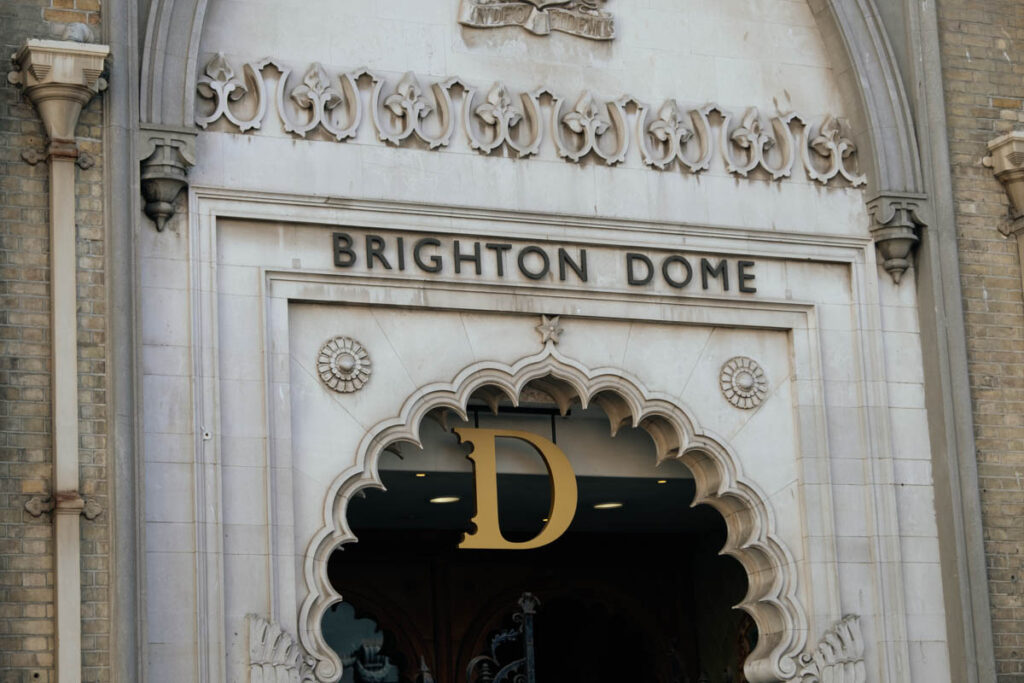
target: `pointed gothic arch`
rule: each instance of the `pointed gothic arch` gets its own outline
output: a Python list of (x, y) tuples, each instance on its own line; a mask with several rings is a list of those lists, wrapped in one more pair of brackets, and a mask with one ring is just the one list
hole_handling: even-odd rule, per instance
[(585, 409), (591, 402), (602, 408), (610, 420), (612, 436), (623, 426), (630, 425), (646, 430), (654, 442), (658, 462), (674, 457), (693, 472), (696, 490), (693, 505), (705, 503), (717, 510), (725, 520), (728, 535), (722, 551), (740, 561), (748, 580), (748, 593), (737, 607), (749, 613), (758, 627), (759, 641), (745, 664), (746, 677), (753, 683), (790, 679), (796, 675), (798, 658), (807, 641), (807, 615), (797, 596), (796, 562), (775, 531), (775, 518), (765, 495), (743, 473), (739, 458), (720, 440), (703, 431), (686, 409), (670, 397), (652, 392), (623, 371), (613, 368), (589, 369), (560, 353), (550, 341), (542, 352), (509, 365), (484, 361), (465, 368), (451, 383), (436, 383), (418, 389), (405, 401), (397, 417), (380, 422), (366, 433), (357, 448), (355, 464), (337, 477), (328, 490), (324, 505), (324, 525), (308, 545), (304, 563), (304, 576), (308, 592), (299, 615), (299, 635), (304, 647), (314, 657), (319, 681), (335, 682), (343, 675), (339, 656), (326, 644), (320, 625), (325, 611), (343, 599), (328, 579), (327, 560), (337, 548), (356, 539), (346, 519), (347, 505), (356, 493), (368, 487), (383, 488), (378, 469), (379, 458), (389, 446), (402, 442), (422, 447), (418, 431), (424, 418), (434, 411), (451, 411), (466, 420), (469, 399), (480, 392), (499, 392), (516, 406), (526, 384), (541, 382), (563, 412), (577, 399)]

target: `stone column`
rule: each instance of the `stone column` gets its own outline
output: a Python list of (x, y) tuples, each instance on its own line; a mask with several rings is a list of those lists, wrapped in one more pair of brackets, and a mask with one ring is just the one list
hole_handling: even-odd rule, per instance
[(81, 629), (80, 518), (86, 503), (79, 493), (77, 333), (77, 294), (75, 167), (79, 152), (75, 137), (75, 129), (82, 108), (104, 85), (101, 77), (109, 47), (66, 41), (30, 40), (14, 55), (15, 69), (8, 79), (21, 87), (38, 110), (48, 137), (49, 185), (53, 432), (53, 456), (54, 470), (52, 486), (55, 568), (56, 667), (58, 683), (81, 683)]

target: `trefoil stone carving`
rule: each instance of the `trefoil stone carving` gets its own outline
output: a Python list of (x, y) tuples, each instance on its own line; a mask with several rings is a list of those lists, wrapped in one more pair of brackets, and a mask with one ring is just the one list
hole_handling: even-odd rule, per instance
[[(415, 133), (418, 138), (432, 149), (448, 145), (455, 130), (455, 120), (449, 88), (459, 82), (457, 77), (434, 83), (431, 87), (434, 97), (434, 104), (429, 103), (415, 74), (407, 72), (398, 83), (392, 93), (381, 99), (385, 83), (383, 79), (373, 76), (372, 114), (376, 129), (381, 141), (399, 145)], [(441, 129), (436, 135), (425, 130), (424, 121), (434, 113)], [(391, 119), (386, 123), (386, 117)]]
[(727, 361), (721, 368), (719, 380), (721, 390), (727, 401), (737, 408), (745, 409), (752, 409), (762, 404), (768, 393), (768, 382), (764, 371), (760, 364), (750, 358), (742, 356), (737, 356)]
[(357, 341), (348, 337), (338, 336), (327, 341), (321, 348), (317, 357), (317, 371), (323, 383), (331, 389), (340, 393), (352, 393), (362, 388), (370, 378), (372, 367), (369, 355), (365, 348)]
[[(279, 97), (278, 106), (287, 132), (293, 132), (301, 137), (321, 126), (339, 142), (354, 135), (361, 120), (362, 109), (355, 77), (350, 74), (340, 74), (340, 89), (320, 63), (313, 63), (303, 76), (302, 81), (288, 92), (288, 96), (299, 111), (305, 114), (305, 122), (300, 121), (285, 109), (283, 98)], [(288, 73), (282, 73), (279, 94), (283, 94)], [(339, 117), (338, 112), (343, 112), (345, 116)]]
[(865, 683), (867, 679), (864, 658), (864, 642), (859, 623), (859, 617), (851, 614), (839, 622), (826, 632), (819, 643), (813, 651), (800, 657), (800, 669), (795, 679), (800, 683)]
[[(648, 106), (640, 103), (637, 119), (637, 138), (644, 163), (662, 170), (668, 168), (677, 160), (693, 173), (709, 169), (713, 151), (711, 126), (707, 116), (715, 105), (709, 105), (684, 112), (674, 99), (669, 99), (661, 107), (653, 120), (648, 121)], [(696, 158), (689, 158), (687, 149), (695, 145), (697, 153)]]
[(522, 158), (539, 152), (542, 135), (541, 110), (538, 93), (521, 93), (519, 97), (520, 107), (502, 82), (496, 82), (487, 93), (482, 103), (476, 103), (476, 89), (469, 89), (463, 99), (463, 120), (466, 134), (472, 148), (487, 155), (505, 144)]
[(249, 683), (316, 683), (313, 667), (314, 661), (304, 654), (296, 640), (278, 625), (256, 615), (251, 614), (246, 617), (249, 635), (249, 652), (250, 672)]
[(600, 8), (608, 0), (463, 0), (460, 10), (459, 23), (470, 28), (492, 28), (518, 26), (535, 35), (545, 36), (555, 31), (595, 40), (611, 40), (615, 37), (614, 20), (611, 14)]
[[(559, 156), (578, 162), (592, 152), (608, 165), (613, 165), (625, 160), (629, 142), (629, 137), (623, 100), (599, 104), (590, 91), (584, 91), (571, 110), (562, 115), (562, 100), (555, 96), (552, 108), (552, 129)], [(605, 135), (610, 131), (615, 140), (613, 148), (607, 150), (602, 143)]]
[[(792, 130), (789, 125), (794, 116), (793, 114), (781, 115), (771, 118), (769, 127), (764, 124), (759, 110), (755, 107), (750, 107), (744, 114), (739, 126), (731, 127), (732, 115), (727, 113), (721, 129), (721, 147), (728, 171), (744, 177), (759, 166), (776, 180), (791, 175), (794, 158), (795, 146)], [(776, 148), (779, 159), (775, 164), (770, 161), (770, 151)]]
[[(833, 115), (827, 115), (820, 125), (811, 127), (805, 124), (804, 131), (810, 142), (801, 146), (804, 165), (810, 178), (824, 185), (839, 174), (855, 188), (866, 183), (866, 176), (853, 173), (845, 167), (845, 160), (856, 152), (856, 146), (849, 138), (844, 136), (840, 122)], [(812, 157), (811, 151), (816, 153), (817, 158), (825, 162), (826, 166), (821, 169), (821, 162)]]
[[(264, 83), (261, 74), (262, 66), (247, 62), (243, 67), (245, 81), (236, 78), (235, 73), (222, 52), (217, 52), (205, 66), (203, 75), (198, 79), (197, 89), (203, 98), (214, 100), (215, 107), (212, 113), (206, 116), (197, 116), (196, 124), (205, 129), (211, 123), (223, 117), (242, 132), (260, 127), (265, 114), (266, 102)], [(249, 118), (241, 118), (232, 111), (231, 104), (238, 102), (251, 92), (255, 95), (255, 114)]]

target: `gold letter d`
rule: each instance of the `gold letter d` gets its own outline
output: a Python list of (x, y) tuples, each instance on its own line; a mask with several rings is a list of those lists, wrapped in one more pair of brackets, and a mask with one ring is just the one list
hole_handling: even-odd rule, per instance
[[(510, 549), (522, 550), (540, 547), (557, 540), (569, 527), (574, 517), (578, 498), (576, 478), (566, 455), (552, 442), (530, 432), (510, 430), (469, 428), (456, 428), (455, 432), (463, 443), (469, 443), (474, 447), (468, 457), (474, 464), (476, 492), (476, 513), (472, 520), (477, 530), (466, 534), (458, 547), (472, 549)], [(520, 542), (511, 542), (505, 539), (500, 530), (498, 512), (496, 450), (495, 442), (497, 438), (513, 438), (530, 444), (542, 458), (548, 470), (551, 486), (551, 505), (546, 524), (538, 535), (531, 540)]]

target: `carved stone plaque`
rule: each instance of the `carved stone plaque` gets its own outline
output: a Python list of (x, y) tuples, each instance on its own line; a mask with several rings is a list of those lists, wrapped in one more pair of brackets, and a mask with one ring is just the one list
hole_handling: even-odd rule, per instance
[(509, 26), (519, 26), (536, 35), (549, 35), (553, 30), (595, 40), (610, 40), (614, 38), (614, 20), (611, 14), (599, 8), (608, 0), (463, 0), (459, 17), (459, 24), (476, 28), (489, 28)]

